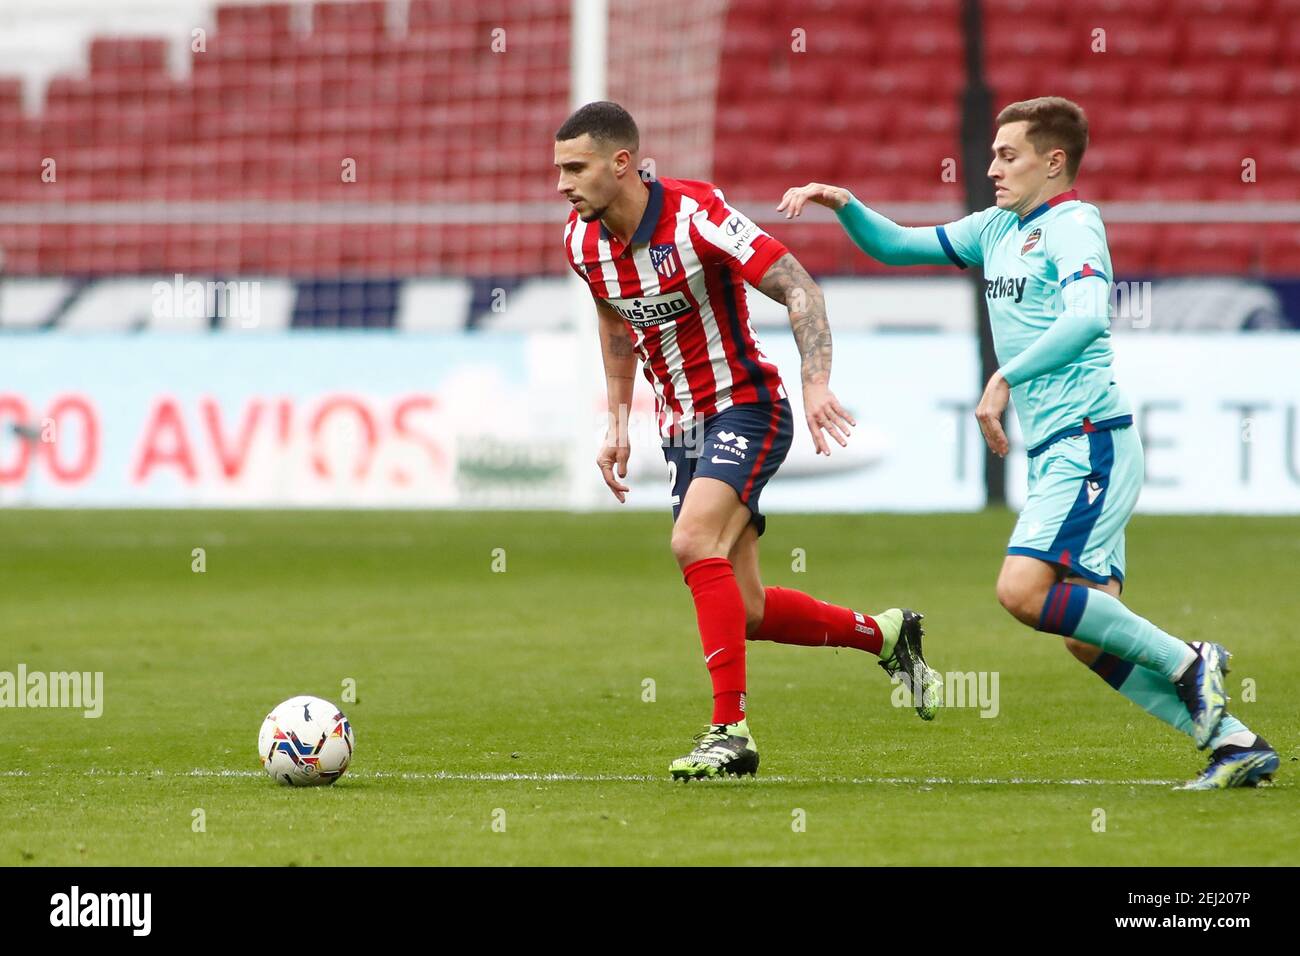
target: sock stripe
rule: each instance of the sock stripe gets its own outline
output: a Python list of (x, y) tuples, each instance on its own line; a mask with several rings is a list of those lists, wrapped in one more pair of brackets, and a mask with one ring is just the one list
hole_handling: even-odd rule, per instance
[(1110, 653), (1102, 653), (1089, 667), (1114, 689), (1119, 692), (1135, 666), (1134, 662), (1126, 661)]
[(1068, 636), (1073, 635), (1083, 614), (1087, 601), (1089, 590), (1086, 586), (1058, 583), (1050, 589), (1037, 626), (1037, 630)]
[(1065, 596), (1060, 584), (1053, 586), (1049, 591), (1037, 629), (1047, 631), (1056, 632), (1056, 622), (1060, 612), (1059, 610)]

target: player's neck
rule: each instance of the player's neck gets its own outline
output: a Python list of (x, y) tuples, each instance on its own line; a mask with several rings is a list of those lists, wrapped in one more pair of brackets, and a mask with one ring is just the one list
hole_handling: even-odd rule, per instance
[(620, 195), (607, 209), (602, 221), (609, 233), (625, 245), (630, 241), (642, 219), (649, 201), (650, 190), (638, 175), (633, 186), (623, 191)]
[(1022, 219), (1032, 213), (1041, 206), (1057, 197), (1073, 190), (1074, 186), (1072, 182), (1064, 181), (1062, 177), (1046, 180), (1042, 189), (1034, 198), (1026, 203), (1023, 208), (1014, 211)]

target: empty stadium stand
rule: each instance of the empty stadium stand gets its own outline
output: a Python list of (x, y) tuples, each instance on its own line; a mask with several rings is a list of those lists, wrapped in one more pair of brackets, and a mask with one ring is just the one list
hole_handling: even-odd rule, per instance
[[(0, 247), (8, 274), (93, 276), (182, 272), (327, 277), (550, 275), (564, 272), (557, 235), (567, 209), (555, 199), (549, 144), (569, 100), (569, 0), (430, 0), (206, 5), (141, 3), (136, 16), (97, 20), (91, 0), (85, 16), (67, 23), (89, 25), (91, 36), (69, 29), (57, 46), (32, 52), (18, 32), (1, 41), (0, 90)], [(1078, 185), (1083, 197), (1100, 203), (1213, 201), (1234, 204), (1300, 200), (1300, 0), (1093, 0), (985, 0), (987, 72), (999, 103), (1048, 92), (1077, 98), (1090, 112), (1094, 141)], [(771, 209), (786, 186), (814, 179), (847, 184), (864, 200), (961, 205), (963, 176), (944, 182), (941, 164), (958, 159), (959, 89), (964, 80), (958, 0), (813, 1), (747, 0), (731, 4), (723, 34), (713, 176), (751, 214)], [(1116, 270), (1129, 275), (1205, 274), (1300, 275), (1300, 227), (1293, 223), (1194, 223), (1154, 221), (1110, 225)], [(887, 272), (856, 252), (833, 224), (776, 228), (816, 273), (871, 274)], [(524, 214), (468, 226), (440, 219), (449, 208), (506, 201)], [(507, 29), (509, 55), (490, 50), (493, 29)], [(1243, 163), (1251, 164), (1255, 181), (1242, 182)]]

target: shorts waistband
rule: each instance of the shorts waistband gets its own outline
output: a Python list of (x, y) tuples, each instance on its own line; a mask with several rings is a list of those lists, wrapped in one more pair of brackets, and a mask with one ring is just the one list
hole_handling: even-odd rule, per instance
[(1053, 434), (1027, 451), (1027, 456), (1031, 458), (1040, 454), (1053, 444), (1061, 439), (1086, 434), (1128, 427), (1134, 423), (1132, 414), (1128, 414), (1096, 422), (1092, 422), (1089, 418), (1085, 417), (1082, 424), (1065, 428)]

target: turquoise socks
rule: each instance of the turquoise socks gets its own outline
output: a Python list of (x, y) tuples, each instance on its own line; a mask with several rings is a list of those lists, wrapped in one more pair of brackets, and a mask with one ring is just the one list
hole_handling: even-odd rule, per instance
[(1120, 601), (1106, 592), (1080, 585), (1059, 583), (1050, 588), (1036, 629), (1074, 638), (1097, 647), (1114, 656), (1160, 674), (1168, 681), (1173, 682), (1196, 656), (1188, 644), (1170, 635), (1130, 610)]

